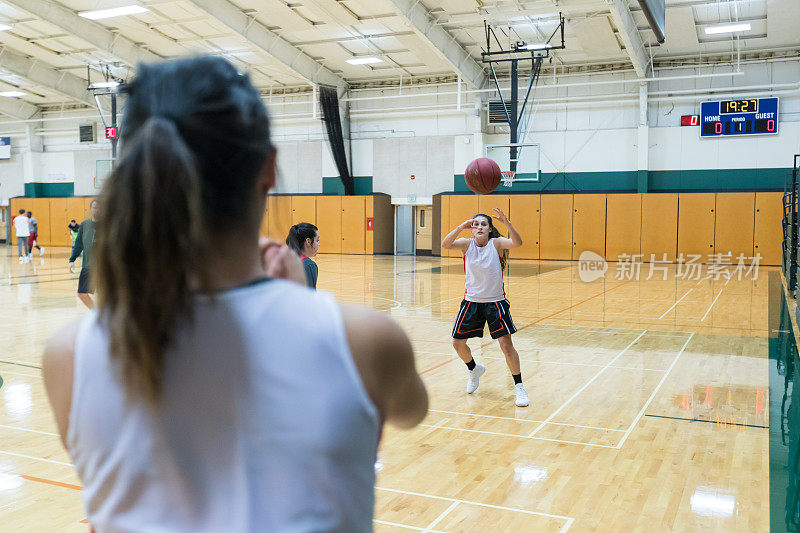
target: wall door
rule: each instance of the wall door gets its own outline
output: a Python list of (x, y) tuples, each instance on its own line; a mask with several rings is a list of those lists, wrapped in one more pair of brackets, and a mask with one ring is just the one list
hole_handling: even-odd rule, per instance
[(432, 252), (432, 221), (433, 211), (432, 206), (416, 206), (416, 245), (417, 255), (430, 255)]

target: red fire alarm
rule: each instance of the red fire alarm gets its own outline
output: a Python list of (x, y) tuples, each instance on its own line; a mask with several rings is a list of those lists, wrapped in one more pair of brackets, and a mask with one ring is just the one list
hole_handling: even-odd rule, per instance
[(410, 179), (413, 180), (415, 179), (415, 175), (411, 174), (413, 175), (410, 175)]
[(106, 127), (105, 131), (106, 135), (106, 139), (116, 139), (118, 134), (118, 129), (114, 126), (109, 126), (111, 127)]
[(369, 231), (373, 231), (373, 221), (374, 217), (367, 217), (366, 220), (366, 230)]

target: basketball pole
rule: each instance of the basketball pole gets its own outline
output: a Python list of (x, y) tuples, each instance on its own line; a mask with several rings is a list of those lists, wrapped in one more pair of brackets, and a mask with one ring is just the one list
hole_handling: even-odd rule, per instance
[[(561, 50), (565, 49), (564, 31), (565, 21), (563, 14), (559, 13), (559, 24), (545, 43), (532, 43), (518, 42), (514, 43), (511, 50), (504, 50), (491, 25), (484, 21), (484, 25), (486, 41), (486, 50), (481, 53), (482, 62), (489, 65), (498, 95), (503, 105), (510, 130), (510, 144), (514, 145), (509, 148), (509, 166), (511, 171), (516, 172), (518, 165), (519, 149), (520, 126), (524, 121), (528, 100), (540, 74), (543, 60), (550, 57), (550, 50)], [(509, 62), (511, 85), (508, 106), (502, 93), (493, 63)], [(531, 60), (531, 67), (525, 97), (521, 111), (519, 107), (519, 60)], [(551, 44), (552, 38), (560, 31), (561, 45)], [(492, 36), (501, 49), (492, 51)]]
[[(514, 58), (511, 62), (511, 86), (510, 105), (511, 113), (509, 114), (510, 124), (510, 142), (515, 145), (518, 141), (518, 125), (519, 121), (518, 110), (518, 59)], [(509, 162), (511, 171), (517, 171), (517, 147), (513, 145), (510, 149), (510, 158)]]

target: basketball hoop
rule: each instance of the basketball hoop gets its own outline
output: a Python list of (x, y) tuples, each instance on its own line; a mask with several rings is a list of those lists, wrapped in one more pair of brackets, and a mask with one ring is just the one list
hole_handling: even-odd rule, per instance
[(512, 187), (514, 179), (516, 172), (514, 171), (501, 171), (501, 177), (502, 183), (504, 187)]

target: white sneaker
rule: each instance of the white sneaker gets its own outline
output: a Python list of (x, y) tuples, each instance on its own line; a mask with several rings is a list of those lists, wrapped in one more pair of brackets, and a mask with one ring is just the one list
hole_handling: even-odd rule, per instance
[(28, 256), (28, 260), (31, 260), (33, 257), (32, 253), (29, 253)]
[(529, 398), (526, 390), (523, 384), (520, 383), (515, 385), (515, 396), (516, 394), (515, 402), (516, 406), (520, 407), (524, 407), (529, 405)]
[(30, 261), (29, 257), (27, 256), (26, 255), (23, 259), (24, 264), (25, 263), (29, 263)]
[(485, 370), (485, 366), (478, 364), (476, 364), (475, 368), (469, 372), (469, 377), (467, 387), (467, 393), (471, 394), (478, 388), (479, 384), (479, 378), (484, 374)]
[(24, 260), (22, 256), (19, 256), (18, 259), (19, 263), (23, 263)]

